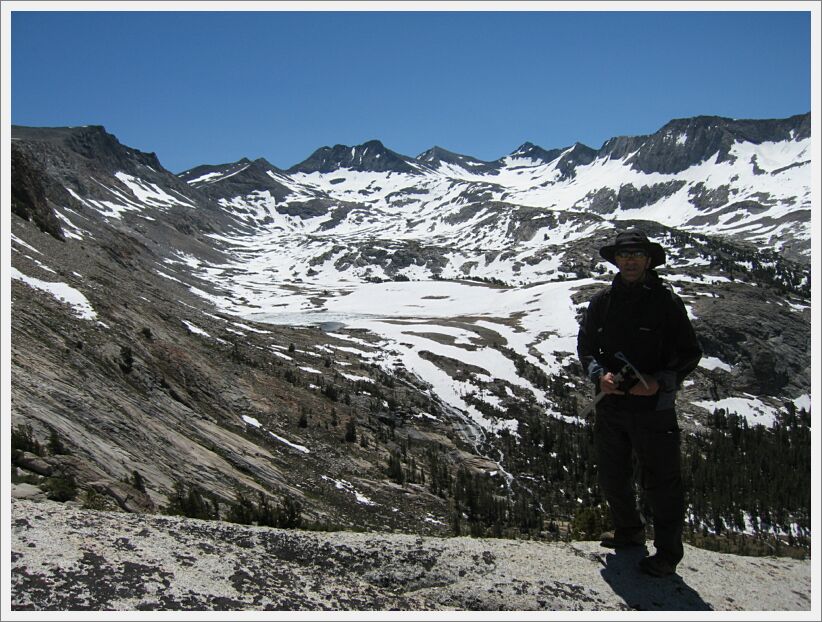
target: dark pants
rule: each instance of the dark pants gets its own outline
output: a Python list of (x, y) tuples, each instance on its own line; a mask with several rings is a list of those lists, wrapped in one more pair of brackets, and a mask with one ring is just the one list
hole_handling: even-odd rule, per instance
[(683, 558), (682, 535), (684, 516), (684, 493), (680, 469), (680, 435), (674, 410), (631, 412), (598, 408), (595, 426), (595, 438), (600, 488), (608, 503), (616, 532), (628, 535), (644, 530), (644, 520), (637, 507), (634, 485), (635, 456), (639, 482), (645, 495), (645, 500), (651, 511), (654, 530), (654, 545), (661, 556), (675, 564)]

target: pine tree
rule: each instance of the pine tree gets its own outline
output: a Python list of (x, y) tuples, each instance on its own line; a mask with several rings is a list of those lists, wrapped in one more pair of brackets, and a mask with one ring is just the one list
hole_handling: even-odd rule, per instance
[(401, 458), (399, 454), (392, 450), (389, 455), (388, 461), (387, 472), (388, 476), (391, 480), (401, 484), (405, 484), (405, 477), (402, 466)]
[(345, 441), (352, 443), (356, 441), (357, 437), (356, 429), (356, 425), (353, 418), (349, 418), (349, 419), (346, 425), (345, 436)]
[(145, 493), (146, 491), (144, 478), (142, 476), (137, 470), (134, 470), (132, 474), (132, 486), (141, 492)]

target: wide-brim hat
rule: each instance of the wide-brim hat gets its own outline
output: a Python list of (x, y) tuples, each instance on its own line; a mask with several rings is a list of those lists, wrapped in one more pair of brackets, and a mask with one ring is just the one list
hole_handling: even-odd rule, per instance
[(645, 249), (651, 259), (650, 268), (664, 264), (666, 260), (666, 256), (664, 248), (658, 243), (652, 242), (648, 239), (644, 232), (635, 229), (621, 232), (617, 235), (613, 243), (602, 247), (599, 252), (602, 257), (608, 261), (615, 264), (615, 255), (617, 251), (622, 248), (640, 248)]

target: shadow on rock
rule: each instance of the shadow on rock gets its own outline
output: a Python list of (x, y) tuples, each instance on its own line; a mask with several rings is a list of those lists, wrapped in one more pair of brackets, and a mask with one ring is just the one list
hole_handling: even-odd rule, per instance
[(651, 577), (639, 570), (638, 563), (647, 553), (647, 549), (620, 549), (613, 553), (606, 554), (605, 567), (601, 572), (603, 579), (609, 584), (616, 594), (622, 598), (628, 606), (635, 610), (703, 611), (714, 610), (694, 589), (687, 585), (679, 574), (663, 578)]

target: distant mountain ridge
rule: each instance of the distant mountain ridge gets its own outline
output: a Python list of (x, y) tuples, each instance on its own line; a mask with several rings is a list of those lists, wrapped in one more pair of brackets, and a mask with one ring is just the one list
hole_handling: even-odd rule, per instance
[[(179, 174), (180, 179), (207, 192), (215, 201), (229, 201), (266, 192), (279, 204), (293, 200), (304, 202), (306, 196), (364, 204), (385, 201), (387, 210), (399, 200), (405, 205), (414, 194), (427, 193), (444, 178), (463, 187), (462, 200), (470, 203), (483, 198), (557, 210), (592, 213), (616, 221), (628, 218), (655, 218), (662, 223), (700, 233), (719, 233), (780, 250), (797, 259), (810, 251), (810, 187), (806, 184), (797, 195), (784, 193), (809, 171), (810, 112), (784, 119), (740, 120), (711, 116), (672, 120), (652, 135), (609, 138), (598, 150), (580, 143), (563, 148), (547, 150), (527, 142), (508, 155), (489, 162), (434, 146), (414, 159), (391, 150), (376, 139), (357, 146), (339, 145), (317, 149), (308, 159), (283, 171), (261, 160), (197, 167)], [(405, 175), (389, 181), (395, 192), (390, 198), (373, 189), (387, 187), (372, 177), (370, 185), (345, 194), (345, 180), (356, 174)], [(794, 145), (785, 153), (767, 154), (770, 145)], [(705, 181), (701, 167), (715, 166), (711, 181)]]
[[(489, 170), (497, 169), (506, 158), (523, 157), (548, 163), (570, 150), (579, 155), (579, 162), (588, 163), (598, 157), (622, 158), (635, 153), (631, 161), (638, 170), (647, 173), (677, 173), (718, 153), (717, 162), (725, 161), (729, 156), (728, 149), (737, 141), (753, 143), (793, 141), (810, 137), (810, 112), (783, 119), (755, 120), (708, 116), (674, 119), (652, 134), (616, 137), (606, 140), (598, 150), (580, 143), (561, 148), (546, 149), (531, 142), (526, 142), (508, 155), (493, 161), (483, 161), (468, 155), (455, 153), (436, 145), (414, 158), (402, 155), (388, 148), (378, 140), (371, 140), (357, 146), (339, 145), (318, 148), (309, 158), (287, 169), (287, 173), (304, 172), (330, 172), (339, 168), (349, 168), (356, 171), (395, 172), (418, 172), (412, 163), (433, 164), (444, 162), (461, 166), (484, 167)], [(208, 164), (179, 173), (187, 181)], [(267, 164), (271, 169), (278, 170), (273, 165)]]

